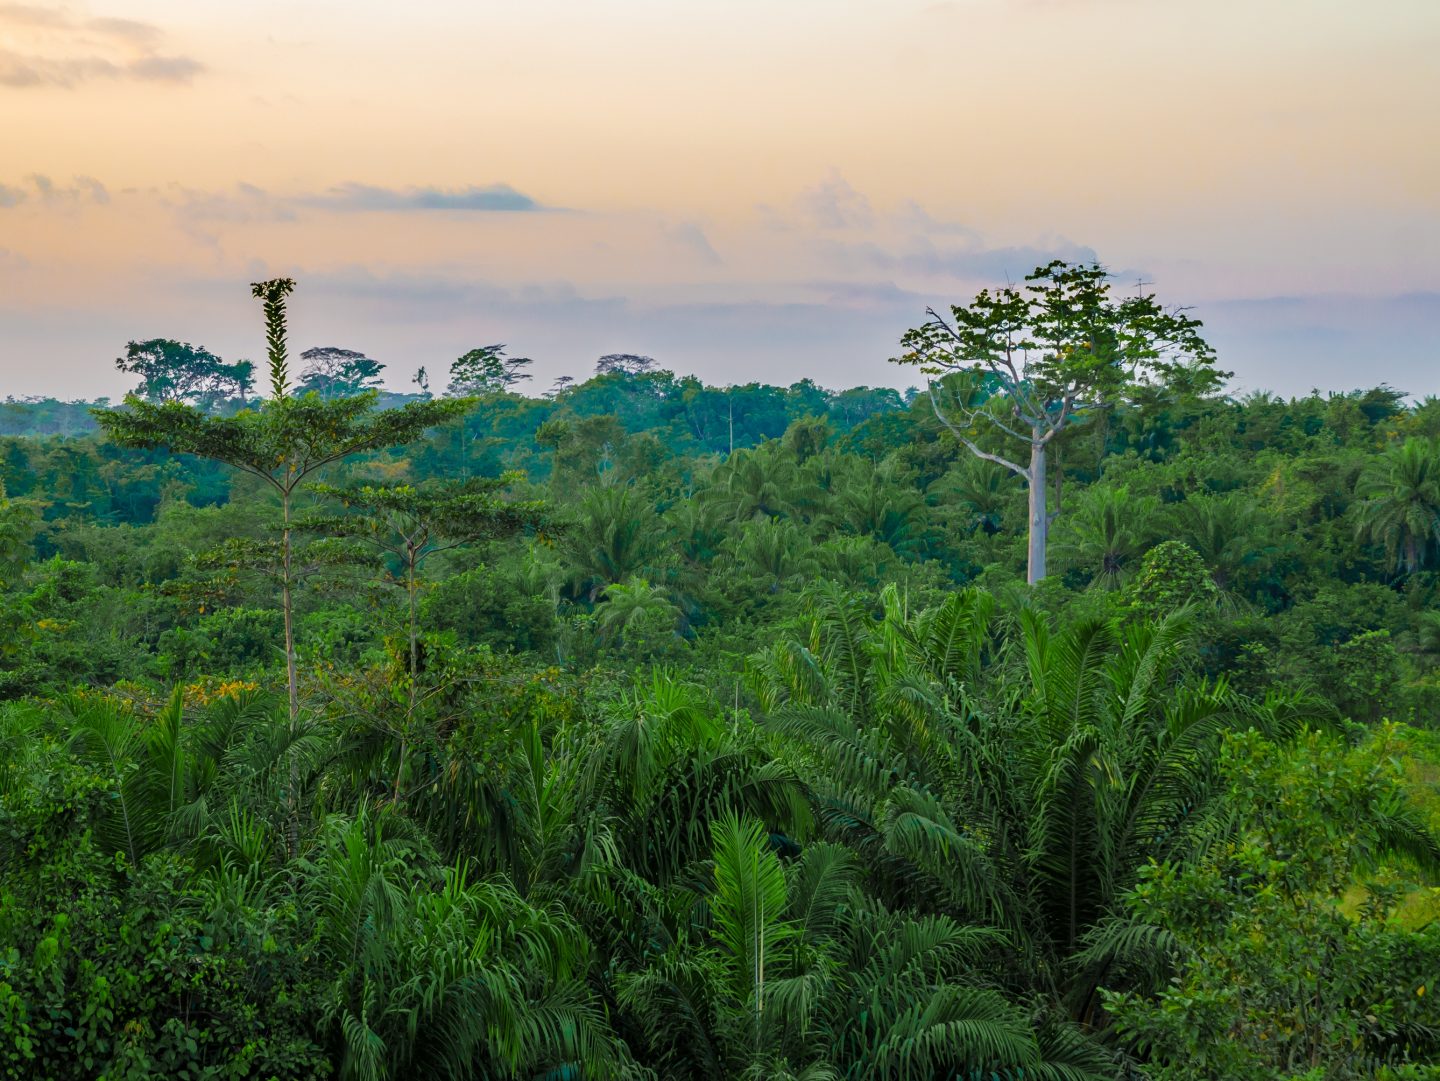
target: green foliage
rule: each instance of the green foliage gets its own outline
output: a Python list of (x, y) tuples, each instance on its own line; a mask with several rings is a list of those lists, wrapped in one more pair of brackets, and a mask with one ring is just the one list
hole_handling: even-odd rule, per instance
[(323, 399), (350, 397), (377, 389), (381, 383), (380, 373), (385, 366), (357, 351), (335, 347), (313, 347), (302, 352), (301, 358), (307, 362), (296, 390), (301, 395), (313, 393)]
[(498, 652), (513, 651), (549, 655), (557, 632), (555, 610), (552, 602), (519, 574), (488, 566), (482, 566), (453, 574), (435, 582), (422, 598), (420, 613), (424, 624), (450, 629), (465, 643), (488, 646)]
[(166, 339), (127, 343), (125, 356), (116, 360), (116, 367), (121, 371), (137, 375), (142, 379), (134, 394), (152, 402), (186, 402), (208, 411), (229, 404), (245, 405), (253, 386), (253, 363), (243, 360), (228, 365), (219, 357), (201, 347)]
[(1055, 513), (1047, 510), (1048, 458), (1070, 426), (1103, 418), (1102, 410), (1158, 387), (1175, 387), (1194, 397), (1217, 391), (1227, 374), (1213, 368), (1214, 351), (1200, 336), (1201, 323), (1179, 310), (1164, 310), (1150, 293), (1119, 300), (1111, 296), (1110, 272), (1098, 264), (1071, 265), (1057, 259), (1027, 275), (1025, 286), (980, 291), (968, 306), (952, 305), (949, 318), (927, 308), (928, 322), (904, 333), (899, 364), (918, 366), (931, 380), (928, 397), (936, 418), (974, 456), (1007, 468), (1025, 480), (1030, 493), (1028, 581), (1033, 584), (1046, 576), (1047, 529)]
[(281, 278), (251, 284), (252, 296), (262, 301), (266, 332), (268, 369), (270, 377), (272, 399), (277, 401), (286, 397), (289, 389), (288, 350), (288, 335), (286, 317), (286, 297), (296, 288), (293, 279)]
[(6, 495), (3, 480), (0, 480), (0, 591), (14, 582), (30, 560), (32, 553), (31, 543), (39, 523), (38, 509), (32, 503), (9, 499)]
[(1357, 528), (1372, 541), (1383, 546), (1396, 571), (1410, 575), (1431, 564), (1440, 551), (1440, 443), (1412, 438), (1388, 448), (1384, 455), (1368, 464), (1357, 488), (1357, 494), (1364, 497), (1357, 507)]
[(601, 605), (597, 609), (599, 631), (602, 637), (617, 648), (623, 656), (645, 661), (673, 654), (678, 646), (677, 634), (680, 615), (679, 609), (669, 600), (664, 589), (656, 588), (642, 578), (631, 578), (628, 582), (613, 584), (606, 588)]
[[(1433, 733), (1388, 726), (1385, 717), (1433, 727), (1440, 716), (1440, 581), (1424, 512), (1425, 462), (1440, 431), (1434, 402), (1409, 405), (1393, 390), (1220, 400), (1191, 323), (1109, 294), (1097, 268), (1053, 268), (1022, 291), (1033, 372), (1016, 387), (958, 372), (934, 388), (974, 412), (970, 454), (925, 397), (873, 388), (710, 386), (629, 354), (607, 357), (596, 377), (525, 398), (498, 346), (475, 351), (477, 399), (444, 401), (290, 383), (283, 280), (255, 286), (266, 312), (271, 397), (237, 412), (134, 399), (101, 422), (112, 439), (77, 434), (59, 403), (5, 403), (0, 419), (28, 435), (0, 442), (0, 716), (0, 1077), (886, 1078), (895, 1081), (1239, 1077), (1422, 1077), (1435, 1057), (1437, 754)], [(1045, 450), (1059, 573), (1026, 585), (1031, 490), (1000, 457), (1025, 402), (1061, 428)], [(1001, 331), (1002, 296), (961, 328)]]
[(529, 358), (506, 357), (504, 345), (496, 344), (470, 350), (451, 364), (449, 371), (450, 381), (448, 393), (459, 396), (466, 396), (502, 392), (519, 382), (533, 378), (523, 369), (534, 363)]
[[(1222, 765), (1237, 828), (1227, 840), (1190, 865), (1158, 864), (1149, 869), (1128, 902), (1134, 918), (1165, 931), (1179, 975), (1153, 999), (1130, 994), (1109, 997), (1120, 1030), (1150, 1055), (1152, 1076), (1165, 1079), (1302, 1077), (1332, 1079), (1382, 1076), (1384, 1066), (1432, 1063), (1440, 1052), (1440, 1029), (1428, 998), (1440, 960), (1440, 937), (1434, 924), (1418, 934), (1403, 931), (1386, 919), (1398, 895), (1380, 871), (1391, 860), (1417, 865), (1432, 877), (1440, 868), (1440, 847), (1406, 808), (1391, 754), (1394, 729), (1383, 729), (1354, 749), (1333, 737), (1311, 733), (1287, 751), (1252, 733), (1231, 740)], [(1347, 912), (1335, 902), (1359, 880), (1367, 892), (1357, 911)]]
[(1219, 591), (1198, 554), (1183, 541), (1171, 540), (1160, 543), (1146, 553), (1135, 578), (1128, 591), (1128, 602), (1138, 611), (1154, 618), (1190, 605), (1201, 607), (1215, 603)]

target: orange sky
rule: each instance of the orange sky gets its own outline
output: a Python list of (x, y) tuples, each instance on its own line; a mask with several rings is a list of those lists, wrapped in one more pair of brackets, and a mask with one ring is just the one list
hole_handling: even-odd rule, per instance
[(259, 276), (296, 275), (295, 343), (351, 346), (387, 362), (398, 387), (420, 363), (437, 372), (465, 348), (500, 340), (535, 358), (541, 377), (583, 373), (601, 352), (639, 351), (712, 380), (814, 378), (830, 384), (903, 380), (884, 360), (927, 303), (955, 300), (1053, 256), (1101, 259), (1130, 281), (1143, 274), (1164, 300), (1195, 305), (1239, 383), (1289, 391), (1387, 381), (1415, 393), (1440, 393), (1440, 64), (1440, 3), (1402, 0), (1365, 5), (1329, 0), (963, 0), (938, 4), (812, 0), (533, 0), (524, 4), (308, 0), (303, 4), (154, 0), (0, 3), (0, 393), (118, 394), (127, 383), (111, 366), (126, 339), (173, 335), (233, 356), (260, 354), (259, 321), (245, 283)]

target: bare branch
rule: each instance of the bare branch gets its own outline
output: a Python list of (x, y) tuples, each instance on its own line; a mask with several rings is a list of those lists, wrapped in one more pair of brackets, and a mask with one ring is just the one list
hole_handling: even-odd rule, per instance
[(1040, 441), (1042, 446), (1047, 445), (1065, 426), (1075, 401), (1073, 392), (1067, 392), (1062, 399), (1061, 409), (1053, 421), (1048, 416), (1044, 419), (1048, 430)]
[(973, 416), (982, 416), (990, 423), (1004, 433), (1028, 445), (1034, 442), (1033, 436), (1018, 432), (1002, 422), (991, 413), (982, 409), (974, 411)]
[(1007, 468), (1028, 481), (1030, 477), (1029, 470), (1003, 457), (982, 450), (951, 421), (942, 410), (935, 396), (933, 383), (928, 385), (929, 395), (936, 418), (975, 456)]

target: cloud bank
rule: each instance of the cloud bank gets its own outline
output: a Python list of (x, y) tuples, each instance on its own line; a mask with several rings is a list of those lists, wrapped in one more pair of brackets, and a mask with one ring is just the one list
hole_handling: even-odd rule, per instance
[(531, 197), (504, 183), (451, 189), (435, 187), (388, 188), (347, 181), (323, 193), (303, 196), (295, 200), (302, 205), (346, 211), (383, 212), (426, 210), (459, 211), (513, 212), (539, 211), (544, 208)]

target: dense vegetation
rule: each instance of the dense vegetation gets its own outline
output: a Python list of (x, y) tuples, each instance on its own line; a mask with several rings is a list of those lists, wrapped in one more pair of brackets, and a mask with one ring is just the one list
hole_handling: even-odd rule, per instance
[[(527, 361), (488, 345), (457, 360), (446, 396), (377, 394), (378, 363), (350, 349), (311, 349), (292, 378), (283, 321), (288, 282), (261, 283), (270, 346), (261, 401), (250, 366), (166, 339), (131, 344), (118, 364), (141, 384), (119, 412), (46, 401), (0, 405), (0, 656), (0, 1076), (20, 1078), (483, 1078), (1308, 1079), (1440, 1077), (1440, 890), (1440, 402), (1391, 391), (1228, 398), (1192, 323), (1095, 293), (1099, 278), (1052, 267), (1041, 278), (1122, 322), (1084, 325), (1068, 345), (1058, 316), (1033, 319), (1046, 377), (1007, 379), (1004, 358), (1028, 311), (1012, 289), (913, 332), (905, 360), (939, 370), (931, 393), (705, 385), (635, 356), (605, 356), (594, 378), (521, 395)], [(1010, 418), (1022, 418), (1044, 454), (1009, 463)], [(1145, 352), (1146, 378), (1115, 379), (1127, 349)], [(1032, 480), (1046, 486), (1037, 576)], [(1165, 334), (1187, 346), (1183, 364), (1155, 344)]]

